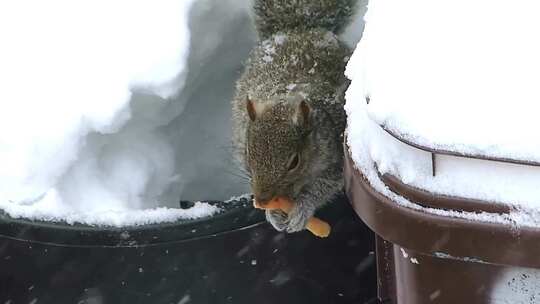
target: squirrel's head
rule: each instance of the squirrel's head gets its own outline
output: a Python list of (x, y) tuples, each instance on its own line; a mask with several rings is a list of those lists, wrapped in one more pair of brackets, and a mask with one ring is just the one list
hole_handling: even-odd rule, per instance
[(312, 174), (313, 166), (312, 160), (316, 155), (313, 142), (313, 126), (315, 113), (305, 100), (269, 102), (259, 103), (248, 98), (246, 100), (246, 108), (249, 118), (247, 133), (246, 158), (248, 169), (251, 174), (251, 186), (256, 200), (263, 205), (278, 195), (295, 199)]

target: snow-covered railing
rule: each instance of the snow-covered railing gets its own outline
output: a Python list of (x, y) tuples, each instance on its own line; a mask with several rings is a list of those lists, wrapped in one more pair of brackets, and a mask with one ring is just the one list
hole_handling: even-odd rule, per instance
[(492, 161), (515, 164), (529, 166), (540, 166), (540, 162), (515, 158), (502, 157), (498, 157), (479, 154), (466, 153), (447, 149), (429, 147), (429, 146), (418, 143), (406, 136), (393, 131), (392, 129), (388, 128), (384, 125), (379, 125), (382, 129), (396, 139), (403, 143), (418, 149), (431, 153), (432, 165), (432, 173), (434, 177), (436, 174), (436, 155), (440, 154), (459, 157), (476, 159)]
[[(497, 202), (490, 202), (483, 200), (435, 193), (416, 187), (409, 185), (396, 176), (390, 173), (386, 173), (382, 174), (377, 170), (380, 179), (394, 192), (400, 194), (411, 201), (428, 208), (440, 208), (448, 210), (454, 210), (470, 212), (484, 212), (506, 214), (510, 212), (511, 208), (508, 204)], [(465, 153), (448, 149), (434, 148), (417, 142), (413, 140), (414, 136), (407, 136), (396, 132), (380, 123), (380, 128), (397, 140), (411, 147), (427, 152), (431, 154), (431, 166), (432, 174), (435, 178), (437, 170), (437, 155), (446, 155), (456, 157), (498, 162), (526, 166), (540, 167), (540, 162), (513, 158), (497, 157), (479, 154)]]
[(483, 212), (503, 214), (508, 214), (512, 208), (509, 205), (500, 203), (491, 203), (481, 200), (434, 193), (423, 189), (411, 186), (403, 182), (397, 177), (388, 173), (382, 174), (384, 175), (379, 174), (380, 179), (386, 184), (390, 190), (421, 206), (429, 208), (438, 208), (448, 210), (471, 212)]

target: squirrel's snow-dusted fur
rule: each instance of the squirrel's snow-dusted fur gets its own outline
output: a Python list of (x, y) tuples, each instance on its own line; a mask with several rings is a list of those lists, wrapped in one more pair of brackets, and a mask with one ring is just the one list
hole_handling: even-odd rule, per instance
[(342, 189), (343, 184), (342, 169), (343, 159), (342, 134), (345, 127), (344, 94), (349, 82), (343, 74), (350, 51), (338, 38), (335, 32), (343, 28), (353, 12), (355, 0), (255, 0), (256, 24), (261, 40), (251, 54), (247, 62), (245, 71), (237, 83), (237, 90), (233, 102), (233, 140), (237, 158), (251, 175), (251, 186), (256, 199), (263, 203), (277, 196), (287, 196), (295, 202), (293, 210), (287, 215), (280, 211), (267, 211), (267, 218), (276, 229), (292, 232), (304, 229), (307, 221), (321, 205)]

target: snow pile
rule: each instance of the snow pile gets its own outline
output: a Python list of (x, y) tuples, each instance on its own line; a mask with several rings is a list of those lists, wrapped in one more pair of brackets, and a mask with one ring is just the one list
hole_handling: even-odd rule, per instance
[(148, 209), (108, 209), (96, 210), (89, 208), (74, 211), (72, 208), (67, 207), (58, 196), (52, 195), (48, 195), (46, 199), (43, 199), (33, 205), (27, 206), (8, 204), (3, 205), (4, 211), (14, 218), (23, 218), (33, 220), (59, 222), (63, 222), (71, 225), (76, 223), (90, 225), (99, 225), (119, 227), (152, 224), (168, 222), (174, 222), (179, 220), (194, 219), (213, 215), (219, 213), (220, 209), (216, 206), (203, 202), (196, 202), (193, 207), (186, 209), (159, 207)]
[[(374, 122), (368, 117), (365, 105), (361, 102), (357, 102), (361, 88), (355, 84), (355, 79), (352, 72), (348, 69), (348, 77), (352, 77), (352, 82), (347, 92), (346, 110), (348, 115), (347, 143), (351, 150), (351, 156), (356, 165), (375, 189), (397, 203), (409, 208), (434, 214), (480, 221), (513, 225), (515, 224), (514, 216), (518, 216), (522, 214), (498, 215), (483, 213), (457, 212), (423, 207), (400, 196), (390, 190), (379, 177), (375, 163), (382, 173), (394, 168), (403, 168), (411, 174), (431, 174), (428, 162), (422, 162), (422, 159), (429, 160), (425, 155), (415, 153), (414, 148), (405, 145), (395, 140), (388, 135)], [(522, 223), (526, 221), (533, 223), (535, 219), (523, 219)]]
[(537, 269), (512, 267), (498, 275), (492, 288), (490, 303), (495, 304), (534, 304), (540, 302), (540, 271)]
[(540, 143), (537, 139), (537, 116), (540, 111), (540, 92), (537, 81), (540, 68), (540, 37), (537, 33), (540, 23), (537, 13), (540, 9), (540, 3), (521, 0), (510, 3), (499, 1), (474, 1), (460, 0), (451, 2), (422, 0), (406, 1), (370, 1), (366, 21), (366, 32), (358, 49), (357, 60), (363, 71), (357, 82), (363, 82), (363, 95), (370, 96), (369, 116), (377, 122), (423, 145), (474, 154), (478, 153), (493, 156), (540, 161)]
[(163, 193), (180, 187), (181, 174), (175, 170), (175, 149), (163, 128), (181, 114), (186, 101), (173, 98), (185, 81), (189, 43), (188, 16), (193, 0), (186, 0), (69, 2), (61, 0), (0, 2), (0, 36), (3, 40), (0, 55), (0, 160), (0, 208), (12, 216), (99, 224), (126, 225), (204, 216), (216, 212), (214, 207), (200, 203), (192, 211), (161, 208), (143, 211), (138, 209), (158, 206)]
[[(346, 74), (353, 81), (347, 92), (348, 142), (354, 162), (377, 190), (403, 205), (437, 214), (514, 225), (540, 226), (540, 194), (537, 189), (540, 179), (540, 168), (438, 155), (436, 176), (432, 177), (431, 154), (399, 142), (380, 128), (381, 124), (421, 144), (463, 152), (535, 160), (540, 159), (540, 142), (535, 140), (534, 128), (537, 105), (533, 101), (540, 96), (533, 83), (536, 70), (540, 71), (540, 60), (537, 55), (539, 39), (532, 33), (539, 23), (532, 13), (534, 4), (521, 1), (511, 5), (490, 2), (488, 11), (484, 2), (445, 2), (416, 0), (411, 2), (389, 1), (374, 1), (369, 4), (365, 33), (348, 64)], [(405, 183), (437, 193), (510, 204), (517, 206), (509, 215), (500, 215), (451, 212), (420, 207), (393, 193), (379, 179), (377, 168), (380, 173), (390, 173), (398, 177)]]

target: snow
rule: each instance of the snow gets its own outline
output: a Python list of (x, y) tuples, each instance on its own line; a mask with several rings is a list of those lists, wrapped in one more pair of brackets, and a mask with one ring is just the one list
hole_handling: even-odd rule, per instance
[(406, 145), (396, 140), (381, 129), (377, 123), (370, 119), (362, 92), (362, 88), (355, 79), (355, 75), (358, 71), (353, 68), (357, 58), (357, 52), (354, 53), (347, 69), (347, 76), (352, 79), (351, 85), (347, 91), (345, 108), (348, 116), (347, 139), (347, 144), (350, 149), (352, 158), (356, 166), (364, 175), (372, 187), (398, 204), (412, 209), (439, 215), (478, 221), (503, 224), (515, 227), (515, 225), (540, 227), (540, 212), (524, 208), (512, 210), (509, 214), (495, 214), (483, 212), (476, 213), (470, 212), (462, 212), (422, 207), (391, 191), (382, 181), (379, 177), (379, 171), (383, 173), (393, 169), (403, 171), (403, 176), (397, 175), (406, 182), (415, 179), (417, 175), (431, 176), (431, 160), (428, 154)]
[[(346, 109), (348, 117), (348, 142), (354, 162), (376, 189), (396, 202), (418, 210), (448, 216), (513, 225), (540, 227), (540, 194), (537, 189), (540, 179), (540, 168), (527, 166), (441, 155), (436, 156), (436, 176), (432, 177), (431, 154), (400, 142), (381, 129), (380, 124), (418, 144), (461, 152), (536, 161), (540, 159), (540, 142), (535, 140), (535, 121), (540, 93), (533, 82), (540, 67), (540, 60), (535, 54), (540, 48), (539, 40), (532, 33), (538, 22), (531, 12), (536, 4), (520, 1), (510, 6), (501, 2), (489, 3), (490, 10), (486, 10), (484, 1), (466, 2), (415, 1), (403, 2), (390, 0), (370, 2), (366, 19), (366, 30), (347, 67), (346, 74), (352, 81), (346, 95)], [(508, 215), (446, 211), (421, 207), (390, 191), (379, 178), (379, 174), (390, 173), (409, 185), (440, 194), (483, 200), (487, 203), (509, 204), (515, 206)], [(509, 35), (516, 31), (522, 35)]]
[(274, 40), (277, 45), (282, 45), (287, 39), (288, 38), (287, 35), (280, 33), (282, 34), (275, 34), (273, 37)]
[[(512, 218), (522, 216), (522, 214), (517, 214), (513, 213), (500, 215), (483, 212), (478, 213), (453, 211), (431, 208), (422, 207), (391, 191), (382, 181), (379, 177), (379, 173), (375, 165), (376, 162), (379, 169), (384, 168), (393, 164), (408, 165), (414, 166), (415, 162), (409, 162), (408, 160), (419, 156), (411, 151), (413, 148), (406, 146), (398, 146), (403, 144), (389, 138), (385, 138), (380, 135), (386, 134), (379, 126), (368, 117), (365, 104), (361, 102), (357, 102), (359, 95), (357, 94), (359, 86), (355, 86), (354, 78), (347, 92), (346, 96), (347, 102), (345, 106), (348, 116), (347, 139), (347, 144), (350, 149), (352, 158), (358, 170), (362, 172), (372, 187), (393, 201), (405, 207), (420, 211), (439, 215), (478, 221), (504, 224), (514, 226), (517, 222)], [(521, 223), (528, 223), (532, 225), (539, 224), (534, 216), (521, 219)], [(399, 156), (400, 162), (390, 163), (397, 160), (391, 156)], [(376, 159), (384, 159), (389, 163), (377, 162)], [(389, 155), (386, 159), (385, 155)]]
[(540, 271), (537, 269), (513, 267), (507, 269), (498, 275), (493, 286), (490, 299), (492, 304), (533, 304), (538, 303), (540, 296), (539, 287), (540, 289)]
[[(106, 134), (118, 131), (130, 118), (129, 100), (134, 88), (151, 90), (163, 98), (169, 97), (174, 86), (169, 84), (184, 68), (189, 36), (185, 20), (190, 1), (160, 1), (152, 5), (147, 2), (116, 1), (113, 5), (107, 1), (98, 1), (85, 4), (54, 0), (45, 2), (32, 1), (3, 2), (0, 6), (0, 36), (3, 40), (0, 61), (0, 81), (3, 87), (0, 96), (2, 110), (0, 120), (0, 155), (2, 170), (0, 177), (0, 201), (12, 200), (21, 201), (34, 199), (53, 187), (79, 156), (79, 152), (86, 143), (85, 137), (92, 133)], [(139, 22), (149, 16), (156, 16), (152, 22)], [(130, 9), (130, 14), (123, 14), (126, 8)]]
[(537, 136), (537, 114), (540, 109), (540, 93), (537, 82), (540, 65), (540, 38), (537, 34), (540, 22), (535, 13), (540, 9), (540, 3), (521, 0), (509, 3), (501, 1), (472, 1), (461, 0), (449, 2), (421, 0), (407, 1), (390, 0), (370, 2), (366, 19), (366, 31), (358, 49), (357, 59), (362, 67), (363, 94), (370, 97), (371, 102), (367, 112), (375, 121), (402, 135), (423, 145), (467, 153), (540, 161), (540, 141), (534, 140)]
[(61, 201), (56, 197), (47, 196), (35, 204), (26, 206), (25, 205), (7, 204), (3, 205), (3, 210), (13, 218), (20, 218), (34, 220), (66, 223), (70, 225), (77, 224), (81, 224), (95, 226), (111, 226), (116, 227), (135, 226), (160, 223), (169, 223), (184, 220), (195, 219), (214, 215), (222, 211), (217, 206), (211, 205), (205, 202), (196, 202), (192, 208), (184, 209), (161, 207), (142, 209), (135, 209), (117, 210), (111, 209), (95, 210), (91, 208), (81, 211), (68, 208), (57, 202)]
[[(188, 153), (187, 146), (196, 146), (198, 140), (180, 142), (189, 136), (180, 129), (189, 126), (189, 119), (181, 115), (192, 99), (202, 105), (202, 90), (194, 80), (205, 81), (205, 71), (195, 71), (192, 76), (187, 66), (207, 67), (223, 40), (211, 38), (215, 35), (225, 38), (227, 28), (238, 28), (246, 19), (246, 8), (223, 1), (218, 4), (191, 0), (95, 1), (84, 3), (59, 0), (45, 1), (24, 0), (0, 3), (0, 36), (2, 43), (0, 54), (0, 165), (0, 209), (13, 217), (112, 226), (143, 224), (208, 216), (218, 212), (216, 208), (205, 203), (199, 203), (187, 211), (163, 206), (177, 206), (180, 193), (190, 186), (200, 190), (193, 176), (204, 179), (219, 158), (219, 167), (225, 167), (218, 148), (224, 142), (209, 142), (215, 152)], [(216, 66), (218, 77), (224, 77), (222, 71), (236, 70), (239, 63), (233, 62), (250, 48), (245, 41), (250, 41), (248, 33), (240, 44), (234, 45), (236, 53)], [(195, 21), (205, 18), (205, 25), (196, 25), (195, 32), (215, 25), (225, 27), (198, 39), (191, 39), (187, 16), (196, 8)], [(232, 189), (216, 173), (215, 188), (209, 196), (229, 197), (221, 189)], [(228, 100), (223, 100), (224, 105), (205, 115), (219, 127), (223, 122), (217, 116), (229, 117), (215, 110), (228, 107)], [(217, 94), (224, 94), (220, 87), (235, 81), (230, 77), (215, 83)], [(191, 164), (199, 164), (202, 156), (211, 159), (195, 169), (189, 167), (184, 158), (189, 157)], [(198, 135), (209, 141), (214, 138), (205, 127), (200, 127)], [(197, 48), (197, 54), (190, 54), (190, 39)], [(208, 22), (211, 13), (221, 16)], [(184, 84), (193, 86), (184, 90)]]
[[(494, 162), (490, 161), (461, 158), (443, 155), (436, 155), (437, 172), (435, 178), (424, 172), (408, 179), (407, 183), (416, 187), (420, 187), (429, 191), (447, 195), (478, 199), (497, 204), (502, 203), (518, 206), (523, 206), (540, 210), (540, 204), (538, 188), (540, 181), (540, 168), (536, 167)], [(398, 174), (402, 176), (400, 171), (390, 170), (393, 174)]]
[(182, 299), (177, 303), (180, 304), (187, 304), (191, 302), (191, 296), (188, 294), (187, 294), (182, 297)]
[(402, 248), (400, 248), (402, 255), (404, 258), (408, 258), (408, 255), (406, 251)]
[(275, 47), (274, 46), (274, 42), (278, 45), (282, 45), (285, 40), (286, 36), (281, 34), (276, 37), (264, 40), (262, 43), (262, 47), (264, 51), (265, 54), (262, 59), (266, 62), (269, 63), (273, 62), (273, 57), (276, 53)]

